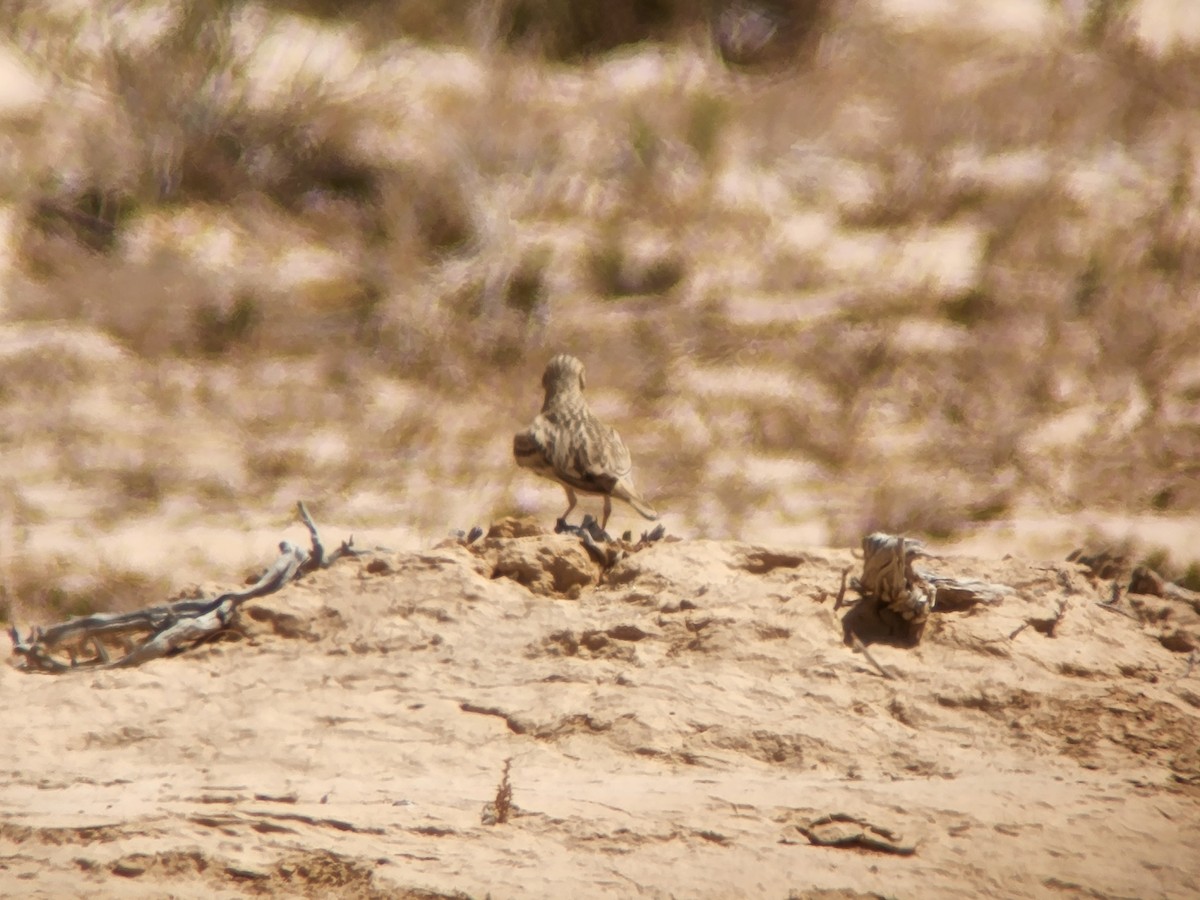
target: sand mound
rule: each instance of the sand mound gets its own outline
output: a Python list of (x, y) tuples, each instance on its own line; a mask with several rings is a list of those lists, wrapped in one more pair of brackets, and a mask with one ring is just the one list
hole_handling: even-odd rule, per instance
[[(1013, 590), (994, 602), (933, 613), (918, 646), (872, 643), (871, 662), (845, 645), (834, 603), (844, 567), (859, 567), (849, 552), (668, 539), (632, 548), (612, 567), (601, 568), (574, 538), (515, 529), (473, 542), (344, 561), (243, 609), (240, 636), (135, 669), (45, 677), (2, 671), (4, 774), (0, 793), (0, 894), (29, 896), (242, 896), (256, 894), (333, 897), (566, 896), (732, 897), (1193, 896), (1200, 891), (1200, 673), (1189, 667), (1197, 610), (1171, 598), (1111, 598), (1111, 588), (1077, 564), (950, 558), (926, 561), (930, 569), (1007, 585)], [(508, 759), (512, 804), (498, 795)]]

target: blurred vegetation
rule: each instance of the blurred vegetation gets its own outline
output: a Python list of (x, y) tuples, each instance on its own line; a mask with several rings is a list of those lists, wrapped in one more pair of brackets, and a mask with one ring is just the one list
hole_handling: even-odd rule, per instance
[[(1160, 53), (1136, 41), (1128, 2), (1091, 2), (1077, 22), (1048, 2), (1045, 34), (1035, 39), (905, 26), (855, 2), (630, 0), (594, 5), (548, 0), (133, 3), (98, 10), (14, 0), (0, 23), (0, 46), (42, 91), (33, 105), (1, 107), (8, 271), (3, 319), (11, 326), (93, 329), (114, 342), (104, 353), (54, 346), (55, 366), (70, 383), (57, 393), (26, 343), (0, 343), (6, 453), (28, 452), (52, 432), (55, 463), (20, 476), (72, 482), (107, 518), (193, 496), (218, 506), (272, 501), (277, 492), (378, 492), (396, 498), (395, 513), (444, 528), (447, 496), (468, 497), (487, 514), (511, 510), (521, 476), (507, 462), (507, 436), (538, 408), (540, 366), (560, 348), (584, 357), (599, 405), (633, 446), (641, 484), (691, 532), (733, 537), (816, 518), (832, 541), (855, 543), (866, 526), (957, 537), (1026, 505), (1065, 513), (1093, 507), (1168, 515), (1200, 509), (1200, 161), (1200, 50), (1181, 44)], [(196, 442), (166, 421), (205, 430), (215, 442)]]

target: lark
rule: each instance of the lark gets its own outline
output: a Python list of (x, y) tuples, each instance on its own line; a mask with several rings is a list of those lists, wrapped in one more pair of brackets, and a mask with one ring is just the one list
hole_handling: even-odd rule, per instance
[(513, 450), (517, 464), (560, 484), (566, 492), (569, 505), (561, 517), (564, 522), (577, 503), (577, 492), (604, 496), (602, 530), (607, 526), (614, 497), (627, 503), (646, 519), (656, 519), (660, 516), (635, 487), (631, 477), (632, 463), (629, 451), (616, 431), (598, 420), (591, 411), (583, 395), (585, 381), (583, 364), (571, 355), (559, 354), (549, 361), (542, 379), (545, 396), (541, 411), (529, 429), (514, 435)]

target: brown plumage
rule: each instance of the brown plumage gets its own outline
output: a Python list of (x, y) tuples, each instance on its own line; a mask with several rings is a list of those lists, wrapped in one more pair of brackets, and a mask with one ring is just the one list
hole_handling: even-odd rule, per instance
[(599, 421), (591, 411), (583, 395), (585, 380), (582, 362), (568, 355), (560, 354), (551, 359), (542, 378), (545, 397), (542, 409), (528, 430), (515, 435), (512, 447), (517, 464), (562, 485), (567, 494), (568, 506), (561, 518), (565, 519), (577, 503), (576, 491), (605, 496), (602, 529), (607, 526), (613, 496), (625, 502), (647, 519), (658, 519), (658, 514), (634, 486), (631, 476), (632, 464), (630, 453), (615, 430)]

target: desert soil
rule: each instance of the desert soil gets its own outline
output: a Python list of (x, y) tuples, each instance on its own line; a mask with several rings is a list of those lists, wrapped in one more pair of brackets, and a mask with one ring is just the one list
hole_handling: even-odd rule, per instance
[[(761, 30), (785, 4), (742, 1), (712, 35), (700, 4), (630, 2), (616, 8), (677, 8), (671, 34), (627, 33), (611, 51), (573, 61), (509, 39), (529, 9), (588, 9), (558, 2), (18, 2), (0, 17), (0, 625), (30, 626), (233, 588), (303, 529), (287, 521), (297, 499), (307, 500), (330, 541), (389, 548), (324, 570), (249, 606), (224, 639), (136, 668), (37, 675), (0, 665), (0, 897), (900, 897), (1194, 898), (1200, 890), (1200, 602), (1131, 595), (1065, 557), (1075, 545), (1103, 543), (1196, 589), (1200, 567), (1200, 4), (1193, 0), (880, 0), (831, 3), (819, 26)], [(639, 487), (663, 514), (668, 534), (601, 571), (575, 539), (511, 524), (470, 545), (444, 539), (448, 528), (530, 515), (545, 527), (563, 509), (563, 492), (512, 465), (512, 436), (537, 414), (543, 366), (558, 351), (584, 359), (592, 408), (630, 444)], [(929, 570), (1008, 586), (992, 603), (941, 605), (915, 647), (876, 634), (863, 653), (846, 644), (837, 593), (863, 534), (877, 529), (931, 538)], [(738, 67), (718, 57), (720, 30), (755, 36), (793, 47), (774, 62)]]
[[(1111, 609), (1112, 585), (1070, 562), (943, 555), (920, 563), (927, 570), (1010, 587), (997, 602), (934, 612), (917, 647), (877, 640), (865, 656), (845, 645), (835, 601), (844, 568), (861, 566), (850, 552), (669, 538), (638, 547), (603, 573), (573, 536), (535, 533), (348, 559), (244, 608), (238, 635), (135, 669), (39, 675), (1, 669), (0, 894), (29, 897), (230, 897), (262, 895), (341, 897), (1190, 897), (1200, 892), (1200, 671), (1192, 668), (1198, 617), (1189, 604), (1126, 594)], [(805, 831), (821, 836), (868, 834), (874, 845), (819, 846)], [(512, 806), (498, 812), (507, 764)]]

